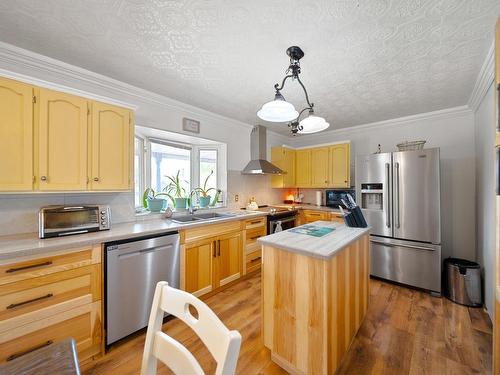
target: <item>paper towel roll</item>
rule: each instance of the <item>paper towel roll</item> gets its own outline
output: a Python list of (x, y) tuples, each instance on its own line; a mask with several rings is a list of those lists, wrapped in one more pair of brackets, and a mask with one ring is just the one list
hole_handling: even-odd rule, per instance
[(320, 191), (316, 191), (316, 204), (317, 206), (321, 206), (322, 202), (322, 192)]

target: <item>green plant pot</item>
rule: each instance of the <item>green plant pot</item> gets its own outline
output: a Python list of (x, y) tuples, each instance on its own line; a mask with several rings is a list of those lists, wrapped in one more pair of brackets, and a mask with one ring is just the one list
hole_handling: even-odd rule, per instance
[(185, 198), (175, 198), (175, 208), (178, 209), (186, 209), (186, 205), (187, 199)]
[(209, 206), (211, 198), (211, 196), (205, 196), (207, 197), (201, 196), (199, 198), (199, 204), (201, 208), (203, 208)]
[(147, 203), (149, 211), (154, 212), (160, 212), (166, 205), (166, 201), (165, 199), (161, 199), (156, 198), (152, 199), (147, 199)]

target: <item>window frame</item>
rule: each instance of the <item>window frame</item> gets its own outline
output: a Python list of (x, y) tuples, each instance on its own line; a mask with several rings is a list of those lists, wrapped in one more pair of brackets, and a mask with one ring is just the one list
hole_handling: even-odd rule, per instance
[[(140, 192), (139, 194), (142, 198), (142, 195), (146, 187), (146, 171), (147, 149), (144, 142), (146, 142), (145, 138), (135, 134), (134, 137), (134, 168), (135, 170), (135, 140), (138, 140), (141, 148), (139, 164), (139, 182)], [(134, 205), (136, 209), (143, 209), (142, 200), (141, 198), (139, 204), (140, 205), (136, 205), (135, 198), (136, 188), (134, 179)], [(138, 172), (134, 170), (134, 177), (136, 173)]]
[[(203, 185), (200, 180), (200, 151), (205, 150), (215, 150), (217, 154), (216, 178), (217, 188), (223, 190), (223, 207), (227, 203), (225, 197), (227, 189), (227, 144), (221, 143), (210, 145), (201, 145), (177, 142), (155, 137), (143, 137), (139, 135), (135, 135), (137, 139), (141, 140), (144, 149), (142, 167), (141, 191), (143, 192), (147, 186), (151, 186), (151, 169), (152, 143), (161, 144), (167, 146), (186, 149), (190, 151), (190, 192), (196, 187)], [(135, 207), (137, 212), (143, 209), (142, 204)], [(134, 195), (134, 205), (135, 203), (135, 193)]]

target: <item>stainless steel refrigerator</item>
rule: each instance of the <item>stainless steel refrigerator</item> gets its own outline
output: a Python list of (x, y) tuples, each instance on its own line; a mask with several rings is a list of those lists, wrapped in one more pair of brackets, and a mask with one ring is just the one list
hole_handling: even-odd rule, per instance
[(440, 210), (440, 159), (439, 148), (414, 151), (407, 151), (360, 156), (356, 157), (356, 191), (357, 201), (371, 230), (371, 275), (428, 290), (437, 294), (441, 294), (441, 233)]

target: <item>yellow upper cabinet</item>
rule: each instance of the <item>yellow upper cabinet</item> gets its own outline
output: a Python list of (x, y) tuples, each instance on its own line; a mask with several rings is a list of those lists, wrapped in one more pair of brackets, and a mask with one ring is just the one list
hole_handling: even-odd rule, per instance
[(0, 78), (0, 139), (2, 143), (0, 147), (0, 191), (27, 191), (32, 190), (33, 186), (33, 87), (28, 85), (8, 79)]
[(314, 187), (324, 188), (329, 186), (329, 147), (319, 147), (311, 150), (311, 186)]
[(38, 104), (39, 108), (38, 135), (38, 172), (37, 181), (38, 189), (42, 191), (87, 190), (87, 171), (88, 155), (87, 151), (88, 123), (88, 103), (86, 99), (67, 94), (45, 89), (40, 89)]
[(311, 187), (311, 149), (302, 149), (300, 150), (296, 150), (296, 187)]
[(90, 174), (92, 190), (127, 190), (131, 189), (132, 179), (132, 156), (133, 128), (131, 111), (107, 104), (96, 102), (92, 102), (92, 120), (91, 165), (91, 172)]
[(272, 187), (275, 188), (280, 188), (295, 187), (295, 150), (279, 146), (281, 147), (273, 147), (271, 150), (271, 162), (286, 172), (286, 174), (280, 175), (274, 175), (271, 177)]
[(346, 188), (350, 187), (350, 143), (340, 144), (330, 146), (329, 151), (330, 160), (329, 164), (330, 176), (330, 181), (329, 186), (336, 188)]

